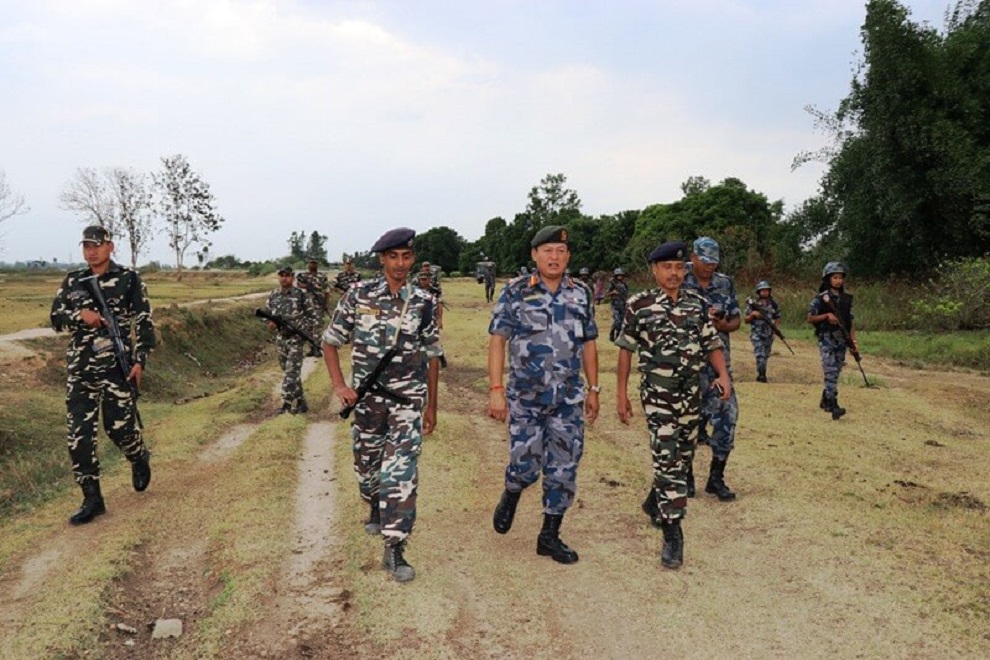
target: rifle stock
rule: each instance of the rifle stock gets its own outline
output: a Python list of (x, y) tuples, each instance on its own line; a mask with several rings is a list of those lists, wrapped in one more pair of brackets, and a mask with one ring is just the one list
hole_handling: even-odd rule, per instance
[(379, 391), (396, 401), (400, 403), (407, 403), (409, 398), (394, 393), (381, 385), (379, 381), (383, 372), (399, 351), (399, 347), (393, 347), (383, 355), (374, 368), (355, 390), (357, 396), (355, 402), (342, 408), (339, 414), (342, 419), (347, 419), (362, 399), (371, 391)]
[(279, 329), (283, 329), (302, 338), (317, 350), (322, 350), (320, 343), (310, 335), (291, 321), (266, 309), (260, 308), (256, 308), (254, 314), (259, 317), (270, 321), (276, 324)]

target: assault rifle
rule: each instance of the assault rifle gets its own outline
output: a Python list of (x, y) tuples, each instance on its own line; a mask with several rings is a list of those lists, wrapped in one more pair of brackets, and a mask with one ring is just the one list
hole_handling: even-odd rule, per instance
[(304, 340), (312, 346), (314, 350), (322, 352), (321, 344), (305, 331), (289, 320), (264, 308), (257, 308), (254, 312), (256, 316), (263, 318), (276, 324), (279, 329), (298, 336)]
[(378, 393), (399, 403), (408, 404), (410, 399), (402, 395), (396, 394), (381, 384), (380, 379), (387, 366), (400, 351), (400, 346), (393, 346), (383, 355), (374, 368), (355, 390), (357, 395), (355, 402), (342, 408), (339, 414), (342, 419), (347, 419), (364, 396), (371, 392)]
[(94, 274), (87, 277), (80, 278), (79, 281), (94, 301), (102, 318), (114, 352), (116, 362), (131, 392), (135, 417), (138, 427), (143, 429), (143, 424), (136, 404), (139, 396), (139, 391), (136, 383), (130, 376), (133, 365), (131, 357), (123, 338), (117, 318), (110, 310), (98, 281), (98, 276)]
[(793, 356), (794, 352), (787, 342), (785, 337), (779, 329), (771, 320), (767, 319), (762, 312), (758, 310), (753, 310), (757, 315), (768, 324), (773, 334), (780, 339)]
[(852, 354), (864, 380), (865, 385), (867, 388), (871, 387), (861, 363), (861, 356), (849, 332), (845, 326), (843, 319), (835, 305), (832, 301), (830, 296), (827, 294), (821, 298), (828, 309), (839, 321), (838, 325), (843, 335), (847, 345), (848, 350)]

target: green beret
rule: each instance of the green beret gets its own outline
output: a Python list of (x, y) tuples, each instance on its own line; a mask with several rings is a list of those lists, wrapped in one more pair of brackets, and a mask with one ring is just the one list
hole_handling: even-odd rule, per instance
[(565, 227), (554, 225), (550, 225), (539, 230), (531, 241), (531, 247), (535, 248), (547, 243), (558, 243), (569, 244), (569, 232)]

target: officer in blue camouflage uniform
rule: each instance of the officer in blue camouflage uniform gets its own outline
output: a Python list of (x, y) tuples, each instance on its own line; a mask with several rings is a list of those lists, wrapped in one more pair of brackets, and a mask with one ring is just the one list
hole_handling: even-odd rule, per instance
[(747, 297), (744, 315), (745, 322), (751, 325), (750, 339), (753, 346), (757, 370), (757, 381), (767, 383), (767, 363), (771, 353), (775, 336), (770, 324), (779, 328), (781, 321), (779, 306), (772, 296), (772, 289), (770, 283), (764, 280), (757, 283), (755, 290), (755, 297)]
[[(522, 490), (536, 482), (543, 473), (543, 525), (537, 540), (537, 554), (567, 565), (578, 561), (578, 554), (560, 539), (559, 531), (564, 515), (575, 498), (577, 470), (584, 448), (584, 421), (595, 422), (599, 407), (597, 340), (598, 330), (593, 317), (591, 295), (587, 287), (564, 274), (570, 255), (567, 228), (548, 225), (537, 232), (531, 242), (531, 256), (537, 267), (532, 275), (515, 278), (506, 284), (493, 311), (490, 324), (489, 363), (490, 396), (488, 415), (500, 421), (509, 420), (509, 463), (505, 471), (505, 489), (493, 515), (494, 531), (503, 534), (509, 531)], [(508, 389), (502, 385), (507, 343), (510, 355)], [(586, 396), (580, 374), (582, 366), (589, 386)]]
[[(107, 511), (100, 489), (100, 468), (97, 456), (96, 425), (100, 413), (105, 432), (132, 465), (132, 486), (139, 493), (147, 488), (151, 480), (150, 455), (145, 446), (137, 416), (137, 403), (127, 381), (133, 381), (139, 388), (148, 355), (156, 345), (150, 306), (145, 287), (138, 273), (111, 260), (114, 247), (110, 233), (101, 226), (89, 226), (83, 232), (83, 256), (89, 267), (67, 273), (53, 301), (50, 318), (52, 326), (57, 332), (65, 330), (72, 332), (67, 354), (67, 410), (68, 446), (75, 481), (80, 485), (84, 496), (82, 505), (68, 520), (73, 525), (85, 524)], [(126, 379), (117, 361), (105, 323), (81, 279), (95, 276), (110, 312), (116, 317), (126, 349), (134, 362)], [(132, 326), (135, 334), (134, 345), (130, 346)]]
[(648, 427), (653, 460), (653, 486), (642, 508), (663, 531), (664, 541), (661, 562), (664, 567), (676, 569), (683, 563), (684, 538), (681, 523), (687, 508), (687, 473), (692, 462), (698, 433), (701, 398), (701, 371), (709, 365), (718, 375), (716, 392), (726, 401), (731, 395), (732, 386), (719, 337), (707, 312), (707, 303), (700, 295), (680, 289), (685, 275), (686, 244), (679, 242), (668, 242), (657, 247), (648, 257), (657, 288), (638, 293), (629, 298), (620, 334), (614, 343), (620, 348), (617, 372), (617, 410), (621, 423), (628, 425), (633, 415), (627, 388), (634, 352), (638, 357), (638, 368), (641, 373), (640, 397)]
[(838, 405), (837, 394), (838, 382), (848, 348), (846, 332), (853, 343), (852, 349), (856, 349), (853, 308), (853, 296), (845, 292), (844, 286), (848, 271), (845, 265), (837, 261), (826, 263), (823, 272), (819, 292), (812, 300), (809, 306), (807, 322), (814, 325), (820, 353), (825, 385), (819, 406), (827, 412), (831, 413), (833, 420), (839, 420), (846, 412), (845, 408)]
[[(365, 528), (369, 534), (382, 535), (385, 547), (382, 564), (399, 583), (414, 579), (416, 573), (403, 555), (416, 518), (417, 466), (423, 436), (431, 434), (436, 426), (439, 360), (442, 350), (439, 340), (437, 301), (434, 295), (413, 285), (409, 278), (415, 259), (413, 229), (397, 228), (384, 233), (371, 249), (379, 255), (383, 276), (352, 285), (338, 304), (330, 324), (323, 336), (324, 357), (336, 396), (346, 405), (356, 404), (352, 429), (354, 461), (361, 497), (370, 504), (370, 516)], [(359, 401), (356, 391), (392, 347), (397, 350), (374, 385)], [(339, 347), (351, 342), (351, 387), (346, 383), (340, 368)]]
[[(708, 304), (709, 314), (722, 342), (727, 370), (732, 379), (730, 340), (729, 334), (738, 330), (741, 324), (741, 316), (733, 281), (729, 276), (716, 271), (720, 258), (718, 242), (709, 237), (700, 237), (694, 241), (690, 264), (686, 268), (686, 274), (682, 289), (702, 296)], [(734, 391), (727, 400), (723, 400), (711, 386), (717, 376), (715, 369), (708, 365), (701, 374), (702, 408), (699, 433), (699, 443), (711, 445), (712, 453), (710, 472), (704, 492), (716, 495), (720, 501), (733, 501), (736, 497), (723, 479), (729, 455), (733, 449), (738, 413), (738, 402)], [(693, 466), (689, 479), (689, 497), (694, 495)], [(712, 426), (712, 433), (708, 433), (709, 421)]]
[(605, 297), (609, 298), (613, 320), (609, 336), (610, 341), (614, 341), (619, 334), (626, 307), (626, 303), (629, 293), (629, 287), (625, 280), (625, 271), (621, 268), (616, 268), (613, 273), (613, 277), (609, 282)]
[[(319, 271), (319, 259), (312, 255), (308, 258), (307, 271), (298, 273), (296, 277), (297, 286), (307, 293), (310, 315), (305, 324), (305, 330), (313, 337), (319, 337), (323, 330), (323, 323), (328, 310), (329, 282), (327, 276)], [(321, 353), (317, 346), (311, 346), (308, 355), (312, 357), (320, 357)]]
[[(268, 321), (269, 330), (277, 330), (276, 343), (279, 364), (284, 373), (281, 391), (283, 403), (277, 414), (289, 413), (294, 414), (309, 412), (304, 396), (301, 377), (305, 340), (297, 334), (283, 328), (279, 330), (274, 322)], [(289, 265), (283, 265), (278, 271), (280, 287), (271, 292), (266, 303), (268, 310), (302, 329), (306, 329), (308, 320), (312, 318), (312, 309), (309, 298), (304, 291), (294, 286), (294, 271)]]

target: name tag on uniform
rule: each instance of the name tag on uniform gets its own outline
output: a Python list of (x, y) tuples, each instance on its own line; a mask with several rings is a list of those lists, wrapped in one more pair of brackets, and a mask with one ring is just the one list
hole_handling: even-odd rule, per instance
[(541, 299), (541, 295), (538, 293), (534, 294), (532, 294), (528, 296), (524, 296), (522, 300), (526, 302), (537, 300)]
[(93, 345), (94, 352), (101, 353), (108, 350), (112, 347), (112, 343), (111, 339), (104, 337), (99, 337), (94, 340)]
[(356, 310), (358, 314), (363, 315), (380, 316), (380, 310), (376, 308), (367, 307), (363, 307), (359, 306)]

